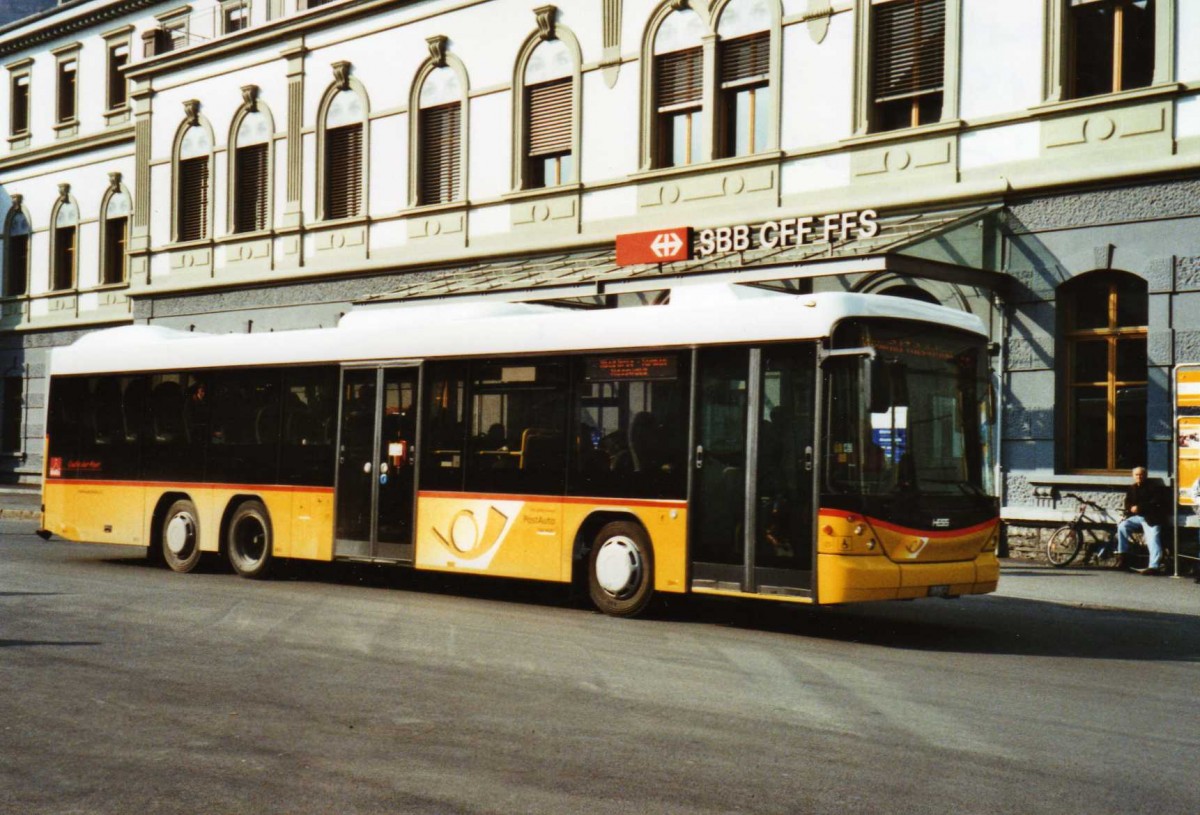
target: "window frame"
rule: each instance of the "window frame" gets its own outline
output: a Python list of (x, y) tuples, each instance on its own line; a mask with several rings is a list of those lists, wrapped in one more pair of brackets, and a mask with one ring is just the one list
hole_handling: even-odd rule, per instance
[[(24, 146), (30, 140), (32, 123), (32, 75), (33, 59), (25, 59), (7, 66), (9, 71), (9, 129), (8, 138), (13, 147)], [(23, 127), (17, 130), (17, 123), (22, 117), (17, 116), (17, 101), (20, 95), (24, 97)], [(25, 88), (24, 93), (19, 95), (16, 89), (20, 86)]]
[[(49, 292), (59, 294), (78, 290), (78, 281), (79, 229), (81, 218), (77, 202), (67, 194), (57, 200), (51, 212), (50, 223), (50, 251)], [(61, 227), (58, 222), (59, 213), (64, 205), (74, 206), (76, 214), (75, 224)], [(64, 260), (69, 269), (64, 272), (62, 268)]]
[[(233, 34), (248, 29), (251, 25), (251, 8), (249, 0), (226, 0), (220, 4), (221, 35)], [(235, 19), (234, 15), (239, 15), (235, 18), (241, 20), (240, 25), (230, 28), (231, 21)]]
[[(172, 157), (172, 238), (174, 243), (188, 243), (212, 240), (214, 229), (214, 157), (215, 141), (211, 127), (203, 116), (196, 115), (194, 119), (185, 118), (177, 130)], [(203, 209), (199, 217), (200, 228), (197, 236), (184, 236), (183, 231), (184, 200), (183, 169), (185, 162), (194, 162), (197, 167), (200, 161), (204, 161), (204, 172), (199, 191), (202, 201)], [(202, 128), (208, 141), (207, 155), (182, 158), (181, 153), (186, 134), (193, 127)]]
[[(99, 287), (125, 285), (128, 281), (128, 250), (132, 219), (133, 198), (125, 186), (117, 179), (106, 191), (101, 202), (100, 216)], [(119, 274), (116, 279), (110, 279), (113, 253), (111, 228), (117, 220), (123, 222), (120, 246)], [(108, 211), (111, 200), (118, 195), (124, 195), (128, 199), (130, 212), (117, 218), (110, 217)]]
[[(519, 52), (514, 66), (513, 85), (513, 190), (552, 190), (578, 184), (580, 179), (582, 115), (581, 97), (582, 77), (581, 68), (582, 60), (579, 42), (570, 30), (550, 18), (539, 18), (539, 30), (528, 37)], [(567, 149), (548, 156), (556, 159), (557, 183), (546, 183), (530, 148), (533, 126), (531, 97), (533, 89), (565, 81), (570, 83), (569, 115), (570, 123), (569, 144)], [(552, 41), (560, 42), (570, 54), (572, 65), (565, 75), (533, 82), (526, 81), (529, 64), (535, 53), (543, 44)], [(565, 156), (570, 158), (569, 172), (562, 173), (562, 160)]]
[[(129, 65), (132, 59), (132, 45), (127, 37), (119, 40), (109, 40), (106, 44), (106, 112), (114, 112), (127, 110), (129, 106), (129, 84), (121, 69)], [(124, 62), (118, 62), (120, 50), (124, 50)]]
[[(1072, 95), (1072, 24), (1070, 18), (1071, 0), (1046, 0), (1045, 15), (1047, 21), (1044, 48), (1046, 53), (1043, 95), (1047, 103), (1106, 99), (1113, 94), (1099, 94), (1094, 96), (1076, 97)], [(1175, 81), (1176, 45), (1176, 3), (1165, 0), (1157, 0), (1154, 5), (1154, 31), (1152, 80), (1149, 86), (1114, 92), (1114, 94), (1144, 92), (1146, 87), (1153, 88)]]
[[(370, 100), (362, 83), (349, 74), (351, 67), (348, 62), (338, 62), (333, 65), (335, 80), (327, 88), (318, 107), (317, 116), (317, 139), (316, 154), (318, 158), (318, 188), (316, 198), (317, 207), (316, 220), (325, 222), (367, 217), (369, 207), (370, 125), (371, 111)], [(328, 126), (328, 120), (330, 109), (337, 95), (347, 90), (357, 96), (362, 108), (362, 116), (355, 126), (361, 127), (359, 164), (358, 171), (360, 179), (357, 214), (343, 218), (335, 218), (330, 215), (330, 165), (328, 157), (328, 132), (347, 125)]]
[[(411, 207), (436, 206), (453, 207), (465, 205), (469, 199), (469, 171), (470, 93), (469, 77), (461, 60), (453, 54), (445, 52), (447, 38), (437, 36), (426, 39), (431, 54), (419, 68), (411, 88), (409, 110), (409, 203)], [(434, 70), (448, 68), (454, 72), (458, 80), (459, 130), (458, 158), (459, 174), (457, 196), (452, 200), (438, 204), (425, 204), (422, 195), (424, 157), (421, 147), (421, 111), (442, 105), (421, 105), (421, 94), (427, 80)]]
[[(21, 204), (14, 204), (9, 210), (5, 217), (3, 228), (4, 246), (4, 276), (3, 287), (0, 293), (4, 298), (15, 298), (28, 297), (30, 293), (30, 267), (33, 226), (27, 210)], [(13, 249), (11, 229), (14, 218), (19, 215), (24, 218), (29, 228), (24, 235), (24, 255), (20, 278), (21, 282), (20, 290), (16, 292), (11, 284), (11, 273), (13, 265)]]
[(78, 123), (78, 104), (79, 48), (76, 44), (67, 51), (56, 51), (55, 84), (56, 90), (55, 123), (56, 127), (69, 127)]
[[(1064, 443), (1061, 452), (1066, 472), (1088, 474), (1112, 474), (1126, 471), (1130, 468), (1118, 460), (1118, 431), (1117, 427), (1118, 393), (1122, 387), (1149, 387), (1149, 364), (1148, 359), (1145, 379), (1138, 380), (1118, 380), (1118, 344), (1124, 340), (1140, 340), (1148, 345), (1149, 326), (1119, 326), (1117, 319), (1121, 281), (1138, 281), (1145, 287), (1145, 281), (1135, 275), (1105, 269), (1075, 277), (1061, 289), (1056, 299), (1060, 317), (1060, 376), (1063, 410), (1061, 421)], [(1094, 388), (1102, 385), (1105, 389), (1106, 430), (1105, 468), (1078, 467), (1075, 461), (1071, 440), (1079, 423), (1074, 406), (1074, 392), (1081, 388)], [(1077, 292), (1085, 286), (1092, 288), (1101, 285), (1107, 285), (1107, 326), (1095, 328), (1074, 328), (1074, 315), (1079, 306)], [(1100, 342), (1106, 343), (1106, 376), (1103, 382), (1097, 380), (1075, 381), (1074, 374), (1078, 348), (1083, 342)], [(1148, 288), (1144, 294), (1148, 321), (1149, 295)], [(1144, 445), (1141, 455), (1136, 458), (1144, 459), (1146, 450)], [(1143, 427), (1142, 439), (1145, 446), (1146, 431)], [(1146, 465), (1143, 459), (1135, 464)]]
[[(719, 101), (717, 107), (720, 119), (717, 158), (730, 158), (760, 155), (771, 150), (773, 131), (769, 124), (776, 106), (771, 74), (772, 56), (771, 52), (772, 32), (767, 30), (753, 32), (726, 39), (720, 39), (717, 44), (718, 86)], [(765, 71), (750, 76), (727, 79), (724, 75), (727, 48), (752, 40), (765, 41), (766, 61)], [(738, 114), (738, 95), (747, 91), (751, 92), (750, 101), (749, 121), (745, 123), (750, 147), (748, 152), (739, 154), (736, 147), (738, 135), (743, 125)], [(767, 117), (766, 140), (760, 149), (755, 143), (755, 137), (761, 116)], [(758, 110), (758, 91), (765, 89), (768, 95), (768, 109), (760, 114)]]
[[(249, 85), (253, 92), (253, 102), (242, 105), (234, 116), (230, 127), (228, 143), (228, 201), (227, 205), (228, 219), (227, 229), (230, 234), (243, 235), (270, 231), (274, 227), (273, 204), (275, 122), (269, 108), (257, 97), (258, 89)], [(261, 203), (261, 224), (256, 216), (254, 228), (242, 230), (240, 220), (243, 215), (240, 204), (243, 194), (244, 180), (241, 163), (242, 151), (251, 148), (262, 148), (264, 153), (260, 193)], [(265, 142), (257, 142), (243, 146), (238, 143), (238, 135), (244, 119), (253, 112), (265, 117), (270, 132)]]
[(875, 61), (874, 24), (877, 6), (901, 3), (928, 2), (928, 0), (856, 0), (858, 12), (857, 41), (857, 67), (855, 88), (855, 136), (908, 132), (914, 127), (928, 127), (955, 122), (959, 116), (960, 96), (959, 92), (962, 0), (944, 0), (944, 41), (941, 115), (936, 120), (909, 127), (880, 130), (876, 123), (876, 105), (874, 89)]

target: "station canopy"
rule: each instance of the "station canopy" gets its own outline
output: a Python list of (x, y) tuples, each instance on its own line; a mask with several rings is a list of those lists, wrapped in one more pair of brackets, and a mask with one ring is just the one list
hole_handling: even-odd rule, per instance
[(880, 215), (874, 236), (786, 246), (762, 246), (757, 223), (749, 226), (750, 241), (746, 249), (667, 263), (618, 265), (614, 243), (595, 248), (507, 258), (492, 258), (405, 275), (410, 279), (395, 290), (363, 299), (359, 306), (439, 298), (479, 297), (526, 302), (544, 302), (584, 308), (605, 307), (617, 295), (652, 296), (684, 281), (724, 281), (797, 293), (810, 291), (812, 277), (890, 272), (998, 290), (1006, 278), (999, 271), (999, 204), (914, 213)]

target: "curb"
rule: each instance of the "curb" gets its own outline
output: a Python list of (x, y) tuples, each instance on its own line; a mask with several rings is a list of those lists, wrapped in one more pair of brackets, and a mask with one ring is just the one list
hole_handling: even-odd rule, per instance
[(40, 520), (41, 516), (40, 511), (34, 510), (4, 509), (0, 509), (0, 520)]

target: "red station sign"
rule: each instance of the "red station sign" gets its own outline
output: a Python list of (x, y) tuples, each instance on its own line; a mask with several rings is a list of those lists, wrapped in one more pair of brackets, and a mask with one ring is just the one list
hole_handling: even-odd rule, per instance
[(661, 263), (687, 260), (691, 258), (691, 227), (676, 228), (618, 235), (616, 239), (616, 262), (618, 266)]

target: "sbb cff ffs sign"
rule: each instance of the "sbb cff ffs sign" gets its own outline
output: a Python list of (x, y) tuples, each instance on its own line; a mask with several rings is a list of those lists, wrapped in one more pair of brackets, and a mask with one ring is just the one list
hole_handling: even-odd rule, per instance
[(687, 260), (691, 258), (691, 229), (687, 227), (618, 235), (616, 241), (616, 261), (619, 266), (629, 265), (663, 263)]

